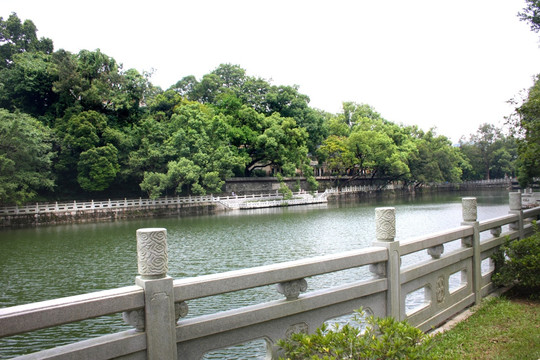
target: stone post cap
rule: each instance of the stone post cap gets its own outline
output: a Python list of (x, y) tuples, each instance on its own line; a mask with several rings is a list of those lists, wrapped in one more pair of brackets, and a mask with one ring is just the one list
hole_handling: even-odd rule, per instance
[(462, 198), (462, 212), (463, 220), (466, 222), (473, 222), (477, 221), (477, 199), (474, 197), (465, 197), (467, 198)]
[(395, 236), (396, 232), (395, 225), (395, 207), (382, 207), (375, 209), (376, 215), (376, 237), (378, 241), (394, 241)]
[(167, 230), (164, 228), (145, 228), (136, 230), (137, 238), (138, 270), (139, 274), (144, 277), (151, 278), (158, 278), (165, 277), (168, 270), (167, 237)]
[(510, 192), (509, 195), (509, 204), (510, 210), (518, 210), (518, 211), (522, 209), (522, 194), (519, 192)]

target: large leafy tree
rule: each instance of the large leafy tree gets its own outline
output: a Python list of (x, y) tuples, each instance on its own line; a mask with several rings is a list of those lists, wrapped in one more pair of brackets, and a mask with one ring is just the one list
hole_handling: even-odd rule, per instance
[[(56, 167), (62, 185), (73, 188), (77, 184), (82, 189), (88, 191), (103, 191), (111, 185), (120, 169), (118, 161), (118, 150), (115, 145), (124, 146), (124, 140), (122, 134), (110, 127), (106, 115), (90, 110), (66, 116), (64, 120), (57, 123), (56, 129), (59, 139), (60, 150), (59, 157)], [(73, 182), (76, 178), (77, 183)]]
[(145, 120), (141, 125), (153, 130), (148, 135), (148, 139), (140, 143), (140, 147), (130, 155), (130, 164), (144, 175), (140, 185), (141, 189), (153, 197), (166, 193), (173, 193), (178, 194), (185, 193), (204, 194), (208, 192), (220, 192), (226, 178), (231, 177), (235, 172), (244, 167), (245, 158), (239, 155), (229, 144), (229, 128), (224, 115), (215, 113), (212, 108), (199, 103), (178, 99), (179, 103), (174, 104), (171, 117), (163, 117), (160, 122), (151, 117)]
[(462, 179), (463, 170), (469, 169), (470, 165), (461, 152), (459, 148), (452, 146), (451, 141), (446, 137), (441, 135), (437, 136), (432, 128), (426, 133), (422, 131), (414, 128), (412, 132), (417, 151), (409, 156), (409, 165), (411, 172), (411, 180), (417, 186), (428, 183), (460, 182)]
[(141, 105), (147, 103), (150, 96), (155, 96), (155, 90), (149, 81), (150, 73), (140, 73), (134, 69), (122, 70), (122, 66), (117, 63), (115, 59), (108, 56), (98, 49), (94, 51), (82, 50), (76, 55), (60, 49), (52, 55), (53, 66), (51, 71), (57, 79), (53, 84), (53, 90), (59, 95), (62, 112), (70, 108), (77, 108), (81, 111), (93, 110), (107, 115), (119, 125), (135, 123), (141, 116)]
[[(536, 177), (540, 177), (540, 75), (537, 75), (534, 84), (528, 91), (528, 96), (524, 103), (517, 107), (515, 115), (510, 118), (510, 123), (515, 126), (518, 137), (518, 178), (521, 187), (526, 187), (530, 185)], [(536, 32), (540, 32), (540, 1), (536, 0), (526, 0), (526, 7), (518, 15), (522, 21), (528, 21), (532, 31)]]
[(526, 0), (526, 6), (523, 10), (523, 12), (518, 13), (519, 18), (523, 21), (528, 21), (532, 31), (536, 32), (540, 31), (540, 0)]
[(77, 179), (82, 189), (90, 191), (101, 191), (107, 189), (115, 178), (119, 170), (118, 157), (118, 151), (113, 145), (109, 144), (104, 146), (91, 148), (81, 153), (79, 157), (78, 166), (78, 172)]
[(346, 102), (343, 106), (343, 112), (327, 118), (327, 126), (331, 134), (318, 149), (319, 159), (325, 161), (332, 172), (339, 174), (347, 174), (367, 178), (391, 181), (399, 180), (419, 185), (430, 182), (444, 182), (448, 181), (457, 182), (461, 180), (462, 169), (468, 168), (468, 163), (458, 148), (453, 147), (448, 139), (443, 136), (436, 136), (432, 129), (426, 133), (415, 127), (405, 127), (394, 124), (385, 119), (369, 105)]
[(515, 160), (515, 143), (503, 134), (502, 130), (491, 124), (485, 123), (480, 125), (476, 133), (470, 135), (468, 139), (464, 138), (460, 139), (460, 148), (463, 153), (469, 160), (471, 167), (466, 169), (465, 174), (465, 178), (469, 180), (489, 179), (495, 177), (502, 177), (513, 174), (513, 164)]
[(53, 190), (54, 181), (51, 170), (54, 153), (52, 149), (52, 133), (48, 128), (35, 119), (26, 114), (10, 112), (4, 109), (0, 109), (0, 204), (20, 204), (34, 199), (40, 190)]
[(18, 110), (29, 114), (35, 117), (40, 117), (48, 114), (50, 118), (55, 119), (54, 106), (58, 98), (52, 87), (53, 82), (58, 78), (51, 73), (51, 55), (40, 52), (24, 52), (13, 54), (10, 66), (0, 69), (0, 82), (2, 91), (0, 93), (0, 106), (11, 111)]
[(350, 134), (348, 144), (350, 150), (354, 155), (355, 161), (355, 165), (359, 174), (364, 175), (368, 175), (372, 179), (377, 177), (386, 179), (390, 181), (399, 180), (407, 178), (410, 171), (406, 162), (406, 154), (400, 152), (398, 147), (387, 133), (371, 130), (361, 130), (359, 129)]
[(350, 147), (348, 145), (348, 138), (345, 136), (330, 135), (316, 151), (320, 161), (324, 162), (333, 174), (344, 174), (349, 173), (354, 166), (355, 160), (354, 154), (350, 151)]
[(48, 119), (40, 118), (46, 123), (50, 123), (54, 116), (53, 108), (57, 98), (52, 89), (52, 84), (56, 79), (55, 75), (51, 73), (51, 54), (53, 50), (53, 42), (49, 39), (38, 39), (36, 33), (37, 29), (31, 20), (26, 20), (22, 22), (14, 12), (5, 20), (0, 17), (0, 107), (13, 111), (18, 110), (38, 118), (48, 114)]
[(521, 187), (528, 187), (534, 180), (534, 178), (540, 177), (540, 75), (538, 75), (534, 84), (529, 90), (527, 99), (521, 106), (516, 109), (516, 116), (514, 120), (518, 134), (518, 177)]
[(42, 52), (46, 54), (52, 53), (53, 49), (53, 44), (52, 40), (45, 38), (37, 39), (37, 29), (34, 23), (30, 20), (25, 20), (23, 23), (16, 13), (12, 13), (7, 19), (0, 18), (0, 69), (12, 66), (13, 62), (13, 57), (17, 54), (28, 52)]
[[(298, 125), (292, 117), (283, 117), (276, 112), (269, 116), (257, 112), (252, 108), (244, 104), (233, 95), (224, 98), (219, 110), (226, 116), (229, 127), (229, 136), (231, 143), (242, 157), (247, 159), (244, 172), (245, 176), (249, 176), (257, 169), (272, 166), (285, 171), (286, 175), (294, 175), (294, 169), (304, 170), (305, 164), (309, 162), (307, 143), (308, 135), (306, 130)], [(306, 176), (310, 176), (307, 171), (304, 171)]]
[(299, 92), (297, 86), (274, 86), (264, 79), (248, 76), (245, 70), (238, 65), (222, 64), (208, 74), (204, 75), (199, 82), (193, 75), (185, 77), (170, 88), (191, 100), (198, 101), (202, 103), (215, 106), (220, 109), (226, 108), (230, 110), (230, 99), (237, 99), (238, 105), (244, 105), (268, 117), (277, 112), (281, 117), (294, 119), (297, 125), (305, 129), (308, 135), (306, 142), (309, 152), (314, 153), (316, 148), (327, 137), (327, 132), (324, 126), (324, 117), (321, 112), (309, 107), (309, 97)]

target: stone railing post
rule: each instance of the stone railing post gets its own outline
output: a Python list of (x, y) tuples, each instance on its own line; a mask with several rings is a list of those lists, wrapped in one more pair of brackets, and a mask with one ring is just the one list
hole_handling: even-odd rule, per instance
[(509, 205), (510, 211), (508, 213), (518, 215), (519, 218), (517, 222), (509, 224), (510, 230), (519, 231), (519, 238), (522, 239), (523, 237), (523, 222), (522, 199), (522, 194), (519, 192), (509, 192)]
[(147, 356), (148, 360), (169, 359), (177, 359), (176, 334), (176, 321), (173, 288), (173, 279), (166, 275), (168, 268), (167, 241), (167, 230), (162, 228), (147, 228), (137, 230), (138, 271), (140, 275), (136, 279), (136, 284), (144, 288), (145, 304), (144, 329), (146, 333), (147, 343)]
[(404, 309), (401, 309), (401, 294), (400, 265), (401, 261), (400, 257), (399, 242), (395, 240), (396, 229), (395, 226), (395, 208), (391, 207), (375, 208), (376, 226), (376, 241), (371, 245), (384, 247), (388, 249), (388, 261), (386, 264), (386, 269), (382, 266), (371, 266), (370, 270), (381, 277), (386, 277), (388, 282), (387, 303), (386, 316), (391, 316), (398, 320), (404, 319)]
[(481, 282), (482, 278), (481, 271), (481, 262), (482, 262), (480, 250), (480, 245), (479, 224), (477, 220), (477, 199), (473, 197), (468, 197), (466, 198), (462, 198), (462, 212), (463, 220), (462, 225), (471, 226), (473, 227), (473, 233), (472, 237), (462, 239), (462, 245), (464, 246), (473, 248), (473, 259), (472, 270), (473, 268), (472, 278), (473, 282), (472, 287), (475, 294), (475, 303), (479, 304), (482, 298), (481, 289)]

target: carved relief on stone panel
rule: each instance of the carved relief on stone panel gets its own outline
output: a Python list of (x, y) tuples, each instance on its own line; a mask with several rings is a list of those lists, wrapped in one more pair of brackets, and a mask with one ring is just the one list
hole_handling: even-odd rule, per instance
[(157, 275), (163, 275), (167, 273), (168, 269), (168, 262), (166, 238), (166, 229), (160, 230), (153, 231), (137, 231), (137, 246), (139, 274), (148, 276)]

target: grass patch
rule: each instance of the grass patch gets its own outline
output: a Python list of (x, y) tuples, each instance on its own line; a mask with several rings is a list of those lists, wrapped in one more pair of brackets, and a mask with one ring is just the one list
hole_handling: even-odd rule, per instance
[(504, 297), (491, 298), (484, 301), (476, 312), (466, 320), (458, 324), (452, 329), (434, 337), (430, 356), (436, 359), (505, 359), (536, 360), (540, 359), (540, 301), (515, 297), (511, 295)]

